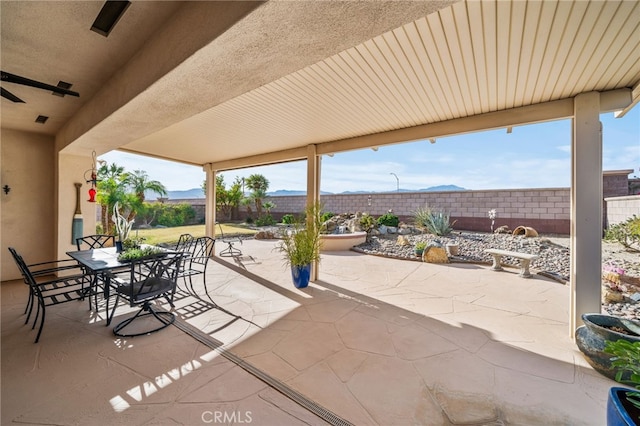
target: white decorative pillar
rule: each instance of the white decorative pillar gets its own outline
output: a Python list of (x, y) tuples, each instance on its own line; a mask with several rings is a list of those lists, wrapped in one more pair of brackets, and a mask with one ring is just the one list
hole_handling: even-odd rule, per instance
[(602, 214), (603, 193), (602, 188), (602, 131), (599, 119), (600, 107), (600, 95), (597, 91), (578, 95), (574, 99), (574, 109), (571, 152), (572, 166), (571, 197), (571, 229), (570, 310), (570, 332), (573, 337), (576, 328), (582, 324), (581, 314), (593, 312), (599, 313), (601, 309), (601, 266)]
[[(317, 155), (316, 145), (307, 145), (307, 206), (315, 204), (319, 202), (320, 186), (320, 156)], [(313, 262), (310, 280), (313, 281), (317, 280), (319, 276), (319, 262)]]
[(212, 170), (211, 164), (204, 165), (204, 170), (206, 173), (206, 191), (205, 195), (206, 199), (205, 204), (205, 235), (214, 238), (216, 233), (215, 229), (216, 219), (216, 170)]

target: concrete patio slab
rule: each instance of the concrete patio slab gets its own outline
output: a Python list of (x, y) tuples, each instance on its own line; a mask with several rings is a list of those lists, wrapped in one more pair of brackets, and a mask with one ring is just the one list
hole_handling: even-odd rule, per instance
[[(50, 308), (40, 344), (33, 344), (34, 332), (23, 324), (27, 287), (19, 282), (2, 282), (2, 424), (32, 423), (79, 424), (193, 424), (214, 423), (213, 416), (227, 416), (225, 423), (280, 424), (325, 424), (314, 412), (314, 404), (348, 422), (360, 425), (546, 424), (604, 425), (607, 390), (615, 383), (592, 371), (571, 339), (568, 327), (568, 287), (539, 276), (524, 281), (515, 274), (491, 272), (489, 266), (458, 264), (438, 265), (368, 256), (347, 251), (322, 255), (320, 279), (305, 289), (296, 289), (271, 241), (246, 240), (243, 245), (244, 257), (219, 259), (209, 263), (206, 278), (209, 300), (201, 280), (194, 283), (199, 297), (180, 292), (176, 300), (177, 325), (151, 335), (128, 339), (115, 338), (101, 315), (88, 310), (87, 303), (75, 302)], [(114, 322), (131, 314), (127, 307), (119, 307)], [(302, 394), (313, 406), (295, 403), (292, 395)]]

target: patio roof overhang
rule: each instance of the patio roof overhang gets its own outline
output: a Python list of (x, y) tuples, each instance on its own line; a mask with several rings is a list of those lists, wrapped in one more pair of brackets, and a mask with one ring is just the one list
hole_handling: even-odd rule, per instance
[[(62, 152), (87, 155), (94, 149), (99, 154), (116, 149), (197, 165), (216, 164), (218, 168), (251, 166), (257, 159), (277, 162), (306, 157), (306, 145), (317, 144), (319, 154), (490, 128), (571, 117), (573, 112), (568, 100), (583, 92), (606, 92), (603, 110), (630, 108), (639, 99), (640, 63), (640, 3), (631, 1), (579, 2), (551, 1), (537, 2), (453, 1), (397, 2), (139, 2), (130, 7), (107, 40), (87, 29), (101, 6), (95, 3), (57, 2), (3, 3), (2, 8), (2, 70), (51, 81), (59, 79), (74, 82), (73, 89), (81, 92), (81, 100), (57, 99), (57, 105), (45, 105), (51, 97), (32, 90), (23, 95), (30, 101), (22, 105), (3, 102), (2, 127), (55, 133), (58, 147)], [(40, 103), (61, 113), (45, 127), (32, 123)]]

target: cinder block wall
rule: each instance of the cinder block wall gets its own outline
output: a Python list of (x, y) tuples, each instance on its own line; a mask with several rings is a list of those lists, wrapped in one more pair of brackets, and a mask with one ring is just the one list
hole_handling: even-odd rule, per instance
[[(491, 228), (491, 222), (488, 216), (488, 211), (495, 208), (497, 215), (493, 229), (505, 225), (512, 230), (519, 226), (531, 226), (540, 233), (563, 234), (570, 234), (570, 188), (545, 188), (543, 189), (518, 189), (463, 191), (363, 193), (322, 195), (321, 200), (324, 205), (324, 210), (336, 213), (364, 212), (377, 217), (391, 210), (403, 221), (410, 223), (416, 210), (428, 206), (434, 209), (440, 209), (450, 214), (451, 220), (455, 220), (454, 228), (458, 230), (489, 232)], [(625, 221), (634, 214), (640, 215), (640, 196), (628, 196), (629, 188), (628, 174), (633, 170), (607, 171), (603, 175), (603, 192), (605, 197), (603, 217), (605, 225)], [(271, 213), (276, 220), (280, 220), (284, 214), (300, 214), (304, 209), (306, 196), (273, 196), (266, 199), (274, 202), (276, 206)], [(191, 199), (187, 200), (168, 200), (167, 203), (191, 203), (196, 209), (198, 222), (204, 220), (204, 199)], [(234, 217), (241, 220), (246, 218), (245, 210), (241, 207)]]
[(607, 198), (605, 198), (607, 213), (608, 226), (618, 223), (624, 222), (633, 215), (640, 216), (640, 195), (630, 195), (630, 196)]
[[(569, 209), (569, 189), (565, 188), (541, 189), (430, 192), (397, 192), (364, 194), (334, 194), (320, 196), (325, 210), (335, 213), (358, 212), (365, 212), (375, 217), (379, 216), (391, 210), (403, 221), (412, 222), (414, 211), (427, 206), (450, 213), (451, 220), (456, 220), (454, 229), (490, 232), (491, 222), (488, 216), (489, 210), (495, 209), (497, 213), (494, 228), (506, 224), (511, 230), (520, 225), (534, 227), (538, 232), (568, 234), (570, 230), (569, 225), (570, 214)], [(272, 211), (273, 216), (279, 219), (283, 215), (289, 213), (297, 214), (302, 211), (306, 200), (305, 196), (277, 196), (268, 198), (277, 205)]]

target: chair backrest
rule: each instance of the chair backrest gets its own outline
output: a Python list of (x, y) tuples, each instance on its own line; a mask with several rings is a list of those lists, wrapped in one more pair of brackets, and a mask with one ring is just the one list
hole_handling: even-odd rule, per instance
[(206, 236), (202, 237), (199, 237), (194, 241), (191, 259), (191, 263), (197, 263), (206, 266), (209, 259), (213, 256), (215, 241), (213, 238)]
[(131, 305), (138, 304), (143, 301), (155, 299), (175, 290), (180, 262), (184, 253), (160, 253), (160, 254), (132, 261), (130, 267), (130, 281), (128, 287), (128, 294)]
[(15, 249), (9, 246), (8, 249), (12, 255), (15, 261), (26, 284), (31, 284), (29, 280), (30, 272), (28, 268), (21, 255), (19, 255)]
[(115, 246), (115, 237), (112, 235), (96, 234), (82, 237), (76, 239), (77, 248), (78, 250), (99, 248), (106, 247), (111, 247)]
[(194, 242), (195, 242), (195, 238), (190, 234), (186, 233), (185, 234), (181, 234), (177, 243), (174, 249), (175, 251), (186, 252), (191, 252), (191, 247)]

